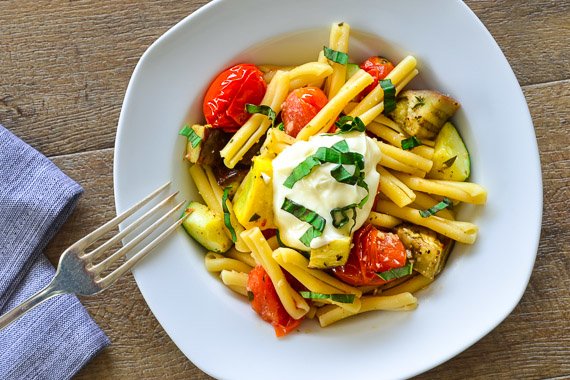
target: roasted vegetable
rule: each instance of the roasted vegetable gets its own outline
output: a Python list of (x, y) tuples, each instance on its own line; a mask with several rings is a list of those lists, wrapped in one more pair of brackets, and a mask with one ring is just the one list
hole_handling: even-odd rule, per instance
[(273, 210), (272, 165), (271, 159), (264, 157), (258, 156), (253, 158), (253, 164), (250, 170), (238, 188), (233, 199), (233, 207), (236, 217), (242, 226), (248, 229), (252, 228), (256, 226), (262, 230), (275, 228)]
[(223, 216), (213, 211), (206, 206), (197, 202), (190, 202), (185, 211), (183, 225), (185, 229), (196, 241), (207, 249), (214, 252), (223, 253), (232, 247), (233, 243), (230, 238), (226, 235)]
[(329, 268), (344, 265), (348, 258), (350, 251), (351, 239), (347, 236), (346, 238), (335, 240), (322, 247), (315, 249), (311, 249), (309, 267), (312, 268)]
[(231, 187), (230, 194), (230, 198), (234, 196), (237, 189), (249, 171), (249, 167), (244, 165), (237, 165), (232, 169), (227, 168), (220, 159), (220, 164), (214, 165), (211, 168), (217, 183), (222, 188)]
[(457, 101), (436, 91), (424, 90), (408, 90), (401, 93), (398, 98), (396, 108), (388, 115), (401, 126), (407, 134), (420, 138), (431, 139), (435, 137), (445, 122), (456, 112), (460, 105)]
[(451, 240), (445, 239), (445, 245), (435, 232), (424, 227), (410, 224), (403, 224), (396, 228), (398, 236), (406, 248), (412, 252), (414, 262), (413, 269), (431, 280), (440, 272), (444, 265), (451, 247)]
[(194, 144), (190, 139), (188, 140), (186, 154), (185, 158), (192, 163), (197, 163), (203, 165), (214, 165), (222, 162), (219, 152), (227, 143), (232, 135), (229, 134), (220, 129), (212, 128), (210, 124), (204, 125), (195, 124), (190, 128), (200, 137), (200, 141), (198, 144)]
[(427, 174), (427, 178), (456, 181), (464, 181), (470, 176), (470, 157), (466, 147), (461, 137), (454, 126), (448, 121), (442, 128), (436, 137), (433, 158), (433, 165), (431, 171)]

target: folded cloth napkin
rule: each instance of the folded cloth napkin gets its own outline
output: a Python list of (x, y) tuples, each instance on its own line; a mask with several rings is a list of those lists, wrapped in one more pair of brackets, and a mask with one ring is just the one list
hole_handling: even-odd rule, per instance
[[(41, 252), (71, 213), (83, 189), (61, 171), (44, 156), (26, 144), (0, 125), (0, 316), (48, 284), (55, 272), (54, 268)], [(46, 301), (0, 332), (0, 379), (68, 379), (110, 342), (91, 318), (75, 296), (61, 295)]]

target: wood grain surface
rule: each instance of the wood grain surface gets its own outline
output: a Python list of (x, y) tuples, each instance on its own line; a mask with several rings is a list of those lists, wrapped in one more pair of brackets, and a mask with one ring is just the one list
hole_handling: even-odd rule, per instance
[[(86, 189), (75, 212), (46, 250), (54, 263), (64, 248), (114, 215), (112, 167), (115, 132), (122, 101), (132, 70), (145, 49), (164, 32), (208, 1), (103, 1), (20, 1), (0, 1), (0, 122), (27, 142), (53, 159), (56, 164)], [(490, 31), (505, 54), (523, 88), (532, 116), (540, 152), (544, 190), (543, 226), (538, 254), (530, 283), (520, 303), (506, 320), (480, 341), (453, 359), (418, 377), (422, 379), (504, 378), (504, 379), (570, 378), (570, 227), (568, 205), (570, 194), (570, 48), (570, 1), (479, 0), (466, 2)], [(132, 277), (128, 275), (108, 291), (95, 298), (86, 298), (82, 300), (93, 317), (112, 340), (112, 344), (83, 369), (75, 378), (82, 379), (211, 379), (185, 358), (159, 325), (146, 305)], [(523, 204), (516, 212), (525, 213)]]

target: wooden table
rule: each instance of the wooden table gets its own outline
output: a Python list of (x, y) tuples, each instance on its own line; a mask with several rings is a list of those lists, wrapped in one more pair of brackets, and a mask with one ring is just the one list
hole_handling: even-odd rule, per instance
[[(0, 123), (51, 158), (61, 168), (85, 188), (85, 193), (73, 215), (48, 248), (47, 254), (55, 263), (61, 250), (114, 215), (112, 171), (114, 138), (122, 100), (131, 74), (140, 56), (154, 40), (177, 22), (207, 2), (198, 0), (180, 1), (49, 1), (0, 1)], [(570, 376), (570, 215), (568, 211), (570, 194), (570, 136), (569, 132), (570, 106), (570, 2), (566, 0), (482, 1), (466, 1), (491, 32), (506, 55), (523, 89), (533, 118), (541, 157), (544, 185), (543, 227), (539, 250), (532, 278), (521, 302), (507, 319), (486, 337), (458, 356), (423, 375), (419, 378), (557, 378)], [(184, 357), (157, 322), (145, 303), (132, 277), (128, 276), (110, 290), (96, 298), (84, 299), (83, 303), (113, 343), (78, 374), (78, 379), (100, 379), (209, 378)], [(492, 91), (492, 78), (481, 78), (489, 81)]]

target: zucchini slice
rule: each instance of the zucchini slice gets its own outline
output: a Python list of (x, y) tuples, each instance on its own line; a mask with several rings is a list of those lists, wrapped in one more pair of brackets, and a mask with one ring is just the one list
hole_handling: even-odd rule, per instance
[(229, 237), (225, 233), (225, 226), (223, 216), (213, 211), (204, 205), (194, 201), (189, 203), (185, 211), (183, 225), (186, 232), (200, 244), (211, 252), (221, 253), (225, 252), (231, 248), (233, 243)]
[(470, 176), (470, 158), (469, 153), (461, 137), (455, 127), (448, 121), (442, 128), (436, 138), (435, 143), (432, 170), (428, 173), (427, 177), (433, 179), (456, 181), (464, 181)]

